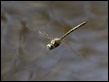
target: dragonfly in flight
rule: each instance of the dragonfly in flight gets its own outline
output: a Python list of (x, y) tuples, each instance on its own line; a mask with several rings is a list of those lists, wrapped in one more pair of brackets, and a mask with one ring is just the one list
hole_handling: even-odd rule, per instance
[(73, 31), (86, 24), (87, 22), (87, 20), (83, 22), (73, 28), (66, 33), (61, 37), (60, 38), (56, 38), (52, 39), (50, 43), (48, 44), (47, 45), (47, 49), (52, 50), (60, 45), (62, 40), (68, 35), (73, 32)]

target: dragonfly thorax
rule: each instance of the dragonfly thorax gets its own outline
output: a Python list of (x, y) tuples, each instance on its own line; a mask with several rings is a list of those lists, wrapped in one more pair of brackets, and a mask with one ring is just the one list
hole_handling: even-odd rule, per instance
[(61, 38), (55, 38), (53, 39), (52, 39), (50, 44), (47, 45), (47, 47), (50, 51), (51, 50), (59, 46), (61, 42), (60, 39)]

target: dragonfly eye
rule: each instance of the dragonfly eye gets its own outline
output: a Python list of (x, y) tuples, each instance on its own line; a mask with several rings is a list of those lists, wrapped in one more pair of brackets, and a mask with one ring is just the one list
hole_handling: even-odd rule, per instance
[(52, 44), (48, 44), (47, 47), (50, 51), (51, 50), (54, 48)]

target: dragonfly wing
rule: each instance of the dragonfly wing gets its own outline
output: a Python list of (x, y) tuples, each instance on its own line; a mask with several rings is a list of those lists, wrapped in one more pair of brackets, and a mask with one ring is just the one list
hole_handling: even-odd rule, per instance
[(75, 49), (75, 47), (72, 42), (64, 40), (62, 43), (62, 45), (65, 45), (63, 46), (67, 48), (70, 49), (71, 54), (72, 53), (76, 56), (82, 57), (81, 56), (78, 50)]
[(45, 37), (51, 40), (52, 39), (49, 34), (48, 34), (44, 32), (39, 31), (39, 34), (43, 36), (44, 37)]

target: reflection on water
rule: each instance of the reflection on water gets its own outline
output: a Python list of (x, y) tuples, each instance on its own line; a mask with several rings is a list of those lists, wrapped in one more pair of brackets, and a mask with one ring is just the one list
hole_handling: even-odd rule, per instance
[[(59, 2), (55, 1), (48, 1), (44, 2), (38, 1), (29, 2), (21, 1), (22, 2), (12, 1), (8, 2), (2, 1), (1, 4), (1, 75), (2, 81), (11, 81), (15, 80), (20, 81), (29, 81), (48, 80), (55, 81), (59, 80), (78, 81), (95, 80), (99, 81), (104, 80), (108, 80), (108, 30), (108, 2), (104, 1), (85, 2), (77, 1), (61, 2), (60, 0)], [(65, 33), (72, 28), (65, 26), (67, 25), (71, 26), (75, 26), (85, 20), (87, 18), (89, 21), (86, 25), (72, 33), (67, 37), (65, 38), (60, 46), (55, 49), (51, 51), (47, 50), (46, 46), (50, 41), (50, 40), (46, 34), (53, 38), (62, 36)], [(42, 34), (38, 33), (42, 31)]]

